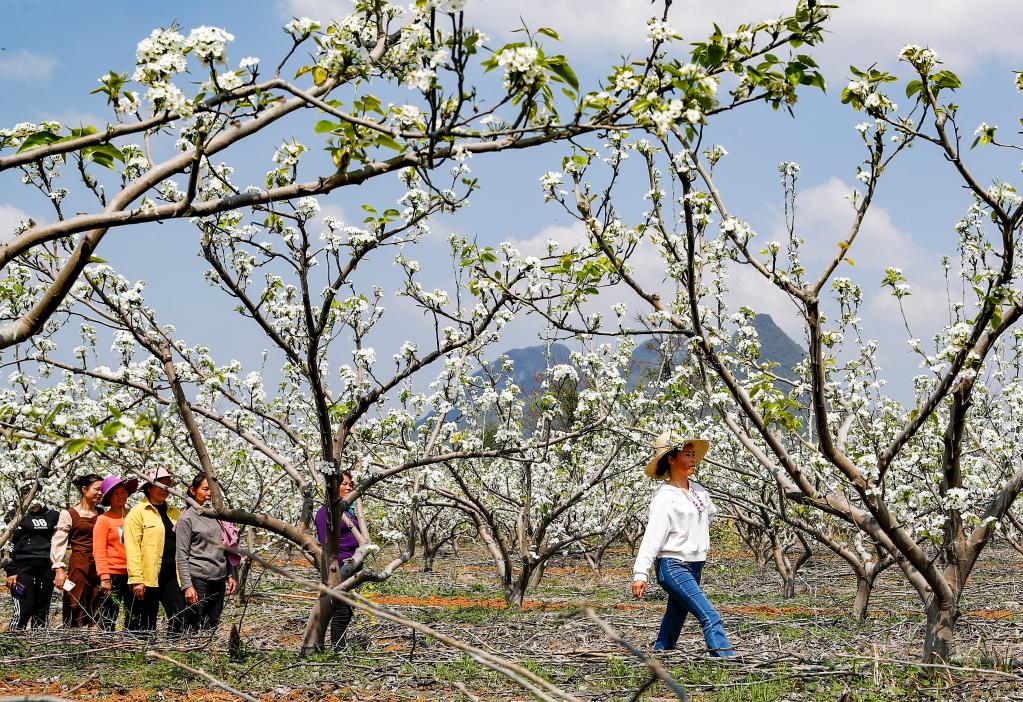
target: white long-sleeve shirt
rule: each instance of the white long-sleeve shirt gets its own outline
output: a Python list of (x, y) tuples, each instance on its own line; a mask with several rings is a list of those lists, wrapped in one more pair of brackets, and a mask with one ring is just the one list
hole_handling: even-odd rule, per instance
[[(633, 570), (633, 580), (646, 581), (648, 570), (656, 558), (672, 558), (690, 562), (705, 561), (709, 550), (709, 524), (718, 511), (706, 489), (690, 479), (689, 484), (690, 494), (678, 487), (665, 483), (657, 490), (651, 502), (648, 523), (637, 556)], [(697, 501), (705, 505), (701, 513), (697, 506)]]

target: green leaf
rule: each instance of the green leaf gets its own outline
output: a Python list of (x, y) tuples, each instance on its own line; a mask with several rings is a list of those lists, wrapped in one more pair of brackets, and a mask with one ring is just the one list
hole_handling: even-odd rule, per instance
[(940, 88), (957, 89), (961, 87), (961, 82), (957, 75), (950, 71), (944, 70), (935, 74), (932, 77), (934, 84)]
[(539, 33), (549, 37), (555, 40), (560, 41), (560, 37), (557, 32), (553, 29), (548, 27), (542, 27), (537, 30)]
[(710, 67), (719, 64), (726, 55), (726, 51), (725, 47), (719, 44), (711, 44), (707, 50), (707, 55), (708, 63), (704, 65)]
[(346, 171), (351, 160), (351, 153), (346, 149), (342, 148), (330, 149), (331, 156), (337, 171)]
[(48, 130), (44, 130), (30, 135), (23, 141), (17, 153), (19, 153), (41, 146), (59, 141), (60, 137)]
[(552, 56), (547, 59), (548, 68), (556, 75), (575, 90), (579, 91), (579, 82), (576, 75), (563, 56)]
[(376, 141), (377, 145), (392, 149), (400, 152), (404, 150), (404, 146), (388, 135), (384, 134), (377, 135)]
[(123, 153), (115, 146), (111, 144), (102, 144), (97, 146), (87, 147), (82, 150), (83, 155), (99, 165), (109, 168), (113, 168), (115, 159), (123, 163), (125, 160)]
[(906, 87), (906, 97), (910, 98), (921, 90), (923, 85), (922, 81), (918, 79), (909, 82)]
[(332, 132), (340, 126), (339, 123), (333, 122), (329, 120), (319, 120), (314, 127), (314, 131), (319, 134)]
[(75, 454), (86, 448), (89, 442), (88, 439), (82, 438), (76, 438), (67, 442), (64, 447), (66, 452), (70, 455)]

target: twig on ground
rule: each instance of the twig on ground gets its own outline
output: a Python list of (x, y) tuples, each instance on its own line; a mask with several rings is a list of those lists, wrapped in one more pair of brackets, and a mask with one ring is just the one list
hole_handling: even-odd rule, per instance
[(66, 694), (70, 695), (84, 687), (90, 682), (98, 677), (97, 671), (92, 671), (86, 676), (84, 680), (72, 688), (67, 691)]
[(469, 702), (482, 702), (481, 699), (471, 692), (462, 682), (454, 681), (452, 686), (456, 687)]
[(1012, 680), (1023, 681), (1023, 676), (1001, 670), (958, 666), (940, 663), (925, 663), (918, 661), (863, 655), (835, 653), (834, 657), (868, 661), (878, 664), (887, 663), (902, 666), (908, 666), (941, 670), (988, 674), (1007, 678)]
[[(688, 702), (688, 697), (683, 686), (679, 683), (652, 657), (621, 636), (612, 626), (597, 616), (591, 608), (585, 606), (576, 613), (596, 623), (604, 631), (607, 636), (624, 648), (648, 667), (653, 675), (663, 682), (683, 702)], [(644, 687), (649, 686), (648, 682)]]
[(147, 657), (155, 658), (169, 663), (189, 672), (202, 677), (218, 687), (228, 692), (249, 702), (260, 702), (257, 698), (234, 688), (221, 681), (203, 670), (191, 667), (172, 658), (151, 650), (146, 652)]
[(556, 697), (566, 702), (582, 702), (578, 698), (566, 692), (555, 685), (517, 664), (442, 633), (428, 626), (404, 617), (386, 608), (380, 607), (358, 595), (329, 588), (321, 583), (302, 578), (275, 566), (265, 561), (256, 555), (240, 549), (224, 549), (230, 552), (249, 557), (266, 569), (274, 572), (296, 583), (312, 588), (320, 593), (341, 601), (357, 609), (368, 612), (381, 618), (410, 628), (425, 634), (446, 645), (462, 651), (478, 662), (512, 680), (545, 702), (554, 702)]

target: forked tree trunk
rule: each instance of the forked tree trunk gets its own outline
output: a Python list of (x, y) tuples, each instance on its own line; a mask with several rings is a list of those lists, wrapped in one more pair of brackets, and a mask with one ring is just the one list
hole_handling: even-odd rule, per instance
[(948, 663), (951, 657), (955, 626), (960, 613), (958, 607), (955, 603), (942, 604), (937, 598), (932, 598), (926, 609), (927, 616), (924, 649), (924, 663)]
[(782, 574), (782, 595), (783, 599), (792, 599), (796, 597), (795, 584), (795, 579), (794, 574)]
[[(329, 497), (326, 501), (326, 542), (323, 546), (320, 567), (320, 583), (328, 588), (332, 588), (339, 584), (341, 580), (337, 559), (341, 528), (341, 503), (338, 497), (341, 476), (331, 475), (326, 478), (326, 493)], [(323, 650), (330, 619), (334, 609), (334, 599), (328, 595), (321, 593), (308, 618), (300, 653), (304, 656)]]
[(782, 580), (782, 595), (784, 599), (793, 599), (796, 594), (795, 589), (796, 579), (799, 571), (812, 555), (812, 550), (801, 534), (798, 539), (803, 551), (795, 561), (791, 561), (787, 556), (788, 546), (784, 546), (777, 540), (773, 538), (773, 555), (775, 566)]
[(526, 581), (520, 573), (519, 577), (511, 579), (505, 583), (504, 590), (504, 598), (509, 607), (516, 609), (521, 609), (525, 599), (526, 585)]

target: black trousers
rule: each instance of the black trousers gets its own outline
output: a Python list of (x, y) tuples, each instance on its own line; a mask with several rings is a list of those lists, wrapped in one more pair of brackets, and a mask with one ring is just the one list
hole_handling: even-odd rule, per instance
[(344, 644), (345, 633), (351, 622), (353, 615), (353, 608), (349, 605), (339, 600), (334, 600), (334, 608), (330, 620), (330, 630), (332, 647), (335, 651), (341, 649)]
[(218, 626), (223, 612), (226, 594), (227, 578), (216, 580), (208, 580), (192, 578), (192, 587), (196, 590), (198, 597), (198, 603), (186, 605), (183, 615), (185, 628), (189, 631), (200, 631), (213, 630)]
[(54, 573), (49, 561), (17, 567), (17, 583), (12, 591), (13, 601), (13, 612), (10, 624), (10, 629), (25, 629), (31, 620), (33, 630), (47, 627), (51, 602), (54, 589)]
[(158, 587), (145, 587), (145, 596), (138, 604), (139, 618), (136, 630), (149, 631), (155, 631), (157, 627), (157, 621), (160, 605), (163, 605), (168, 624), (168, 634), (176, 635), (184, 631), (183, 613), (185, 602), (177, 579), (176, 568), (172, 558), (168, 566), (166, 558), (159, 574)]
[(138, 624), (140, 613), (134, 595), (128, 583), (128, 574), (112, 574), (111, 579), (111, 589), (102, 599), (99, 611), (100, 619), (100, 629), (107, 631), (115, 631), (119, 612), (123, 607), (124, 615), (124, 627), (129, 630), (142, 628)]

